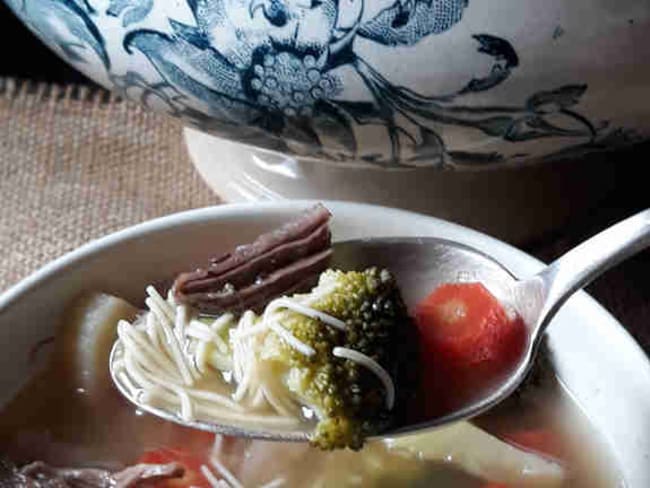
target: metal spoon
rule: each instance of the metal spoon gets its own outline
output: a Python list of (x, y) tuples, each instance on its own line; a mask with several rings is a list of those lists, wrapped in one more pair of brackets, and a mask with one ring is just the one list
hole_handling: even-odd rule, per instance
[[(434, 238), (374, 238), (335, 243), (332, 267), (348, 270), (362, 269), (372, 266), (385, 267), (394, 273), (409, 309), (440, 284), (454, 282), (481, 282), (501, 301), (514, 307), (524, 320), (529, 336), (528, 344), (519, 364), (508, 377), (483, 397), (450, 414), (414, 424), (398, 426), (389, 432), (382, 432), (381, 437), (407, 434), (477, 416), (493, 407), (511, 395), (521, 383), (530, 369), (545, 330), (558, 310), (575, 291), (585, 286), (605, 271), (650, 245), (650, 208), (611, 227), (572, 249), (534, 276), (519, 281), (504, 266), (480, 251), (456, 242)], [(250, 425), (198, 420), (190, 422), (183, 421), (176, 413), (140, 403), (133, 397), (115, 365), (123, 353), (121, 343), (117, 341), (111, 353), (110, 364), (111, 375), (120, 392), (141, 409), (168, 420), (194, 428), (234, 436), (287, 441), (306, 441), (310, 435), (309, 427), (296, 430), (265, 429)]]

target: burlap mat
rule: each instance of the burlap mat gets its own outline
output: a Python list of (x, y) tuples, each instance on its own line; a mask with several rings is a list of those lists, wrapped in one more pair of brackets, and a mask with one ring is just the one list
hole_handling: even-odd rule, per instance
[(138, 222), (177, 211), (218, 203), (218, 199), (201, 180), (191, 164), (182, 139), (182, 126), (173, 119), (144, 110), (137, 105), (117, 99), (106, 92), (90, 90), (84, 87), (62, 87), (43, 84), (38, 85), (0, 78), (0, 292), (52, 259), (94, 238)]

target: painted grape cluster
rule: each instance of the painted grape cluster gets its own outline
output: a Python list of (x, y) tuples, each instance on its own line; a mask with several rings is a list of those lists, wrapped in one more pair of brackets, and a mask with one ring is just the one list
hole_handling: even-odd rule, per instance
[(329, 99), (333, 97), (341, 91), (341, 84), (339, 80), (330, 74), (322, 71), (323, 65), (319, 66), (315, 56), (308, 54), (302, 57), (292, 53), (284, 51), (279, 53), (269, 52), (262, 56), (261, 62), (253, 64), (250, 82), (251, 97), (262, 107), (272, 112), (280, 113), (288, 117), (311, 117), (314, 113), (314, 105), (318, 100)]

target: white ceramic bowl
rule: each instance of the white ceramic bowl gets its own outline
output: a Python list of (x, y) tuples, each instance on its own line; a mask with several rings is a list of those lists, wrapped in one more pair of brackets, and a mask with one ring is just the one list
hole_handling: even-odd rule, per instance
[[(555, 0), (355, 0), (4, 0), (25, 24), (63, 58), (102, 85), (151, 108), (177, 116), (199, 131), (186, 133), (191, 156), (206, 181), (229, 201), (298, 198), (362, 201), (423, 212), (484, 230), (512, 242), (522, 242), (563, 225), (570, 216), (589, 210), (616, 185), (611, 170), (623, 161), (567, 163), (586, 152), (616, 149), (648, 138), (650, 131), (650, 63), (650, 2), (643, 0)], [(508, 170), (540, 162), (524, 172)], [(492, 169), (479, 175), (473, 169)], [(563, 164), (548, 164), (559, 157)]]
[[(191, 265), (205, 262), (207, 257), (249, 240), (261, 232), (274, 227), (310, 204), (304, 201), (255, 205), (228, 205), (180, 213), (135, 226), (90, 243), (51, 263), (0, 296), (0, 405), (13, 395), (33, 371), (26, 359), (33, 344), (52, 335), (57, 319), (70, 299), (84, 290), (100, 290), (118, 295), (138, 303), (142, 300), (144, 285), (168, 278)], [(549, 330), (550, 345), (559, 377), (571, 392), (593, 424), (610, 445), (627, 483), (631, 488), (650, 486), (650, 366), (646, 356), (621, 326), (591, 298), (581, 292), (571, 299), (557, 316)], [(483, 234), (436, 219), (412, 213), (370, 205), (325, 202), (333, 213), (333, 234), (337, 240), (373, 236), (402, 236), (417, 235), (439, 237), (460, 241), (490, 254), (521, 276), (533, 273), (543, 265), (524, 253)]]
[(200, 129), (249, 144), (338, 164), (390, 167), (492, 167), (616, 147), (649, 136), (650, 109), (645, 102), (649, 93), (650, 3), (642, 0), (572, 0), (494, 0), (488, 3), (470, 0), (4, 0), (25, 24), (67, 61), (102, 84), (151, 107), (179, 116)]
[[(641, 0), (521, 0), (179, 0), (4, 0), (26, 25), (64, 59), (102, 85), (151, 108), (177, 116), (199, 131), (186, 133), (191, 156), (208, 184), (230, 201), (294, 198), (332, 199), (381, 204), (426, 213), (479, 228), (515, 243), (530, 239), (563, 225), (569, 217), (590, 209), (617, 184), (611, 168), (623, 162), (550, 165), (548, 161), (574, 159), (585, 153), (615, 149), (648, 139), (650, 131), (650, 1)], [(508, 171), (531, 163), (545, 170)], [(473, 169), (492, 169), (479, 175)]]

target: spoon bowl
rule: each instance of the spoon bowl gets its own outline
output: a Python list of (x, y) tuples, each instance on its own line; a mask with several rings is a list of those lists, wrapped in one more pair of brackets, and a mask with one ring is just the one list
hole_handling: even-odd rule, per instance
[[(490, 409), (511, 395), (523, 381), (531, 367), (544, 331), (559, 308), (573, 293), (619, 262), (650, 245), (650, 210), (646, 210), (611, 227), (581, 244), (558, 259), (537, 274), (527, 279), (518, 279), (496, 260), (478, 250), (453, 241), (426, 237), (360, 239), (335, 243), (332, 267), (348, 270), (358, 270), (373, 266), (390, 269), (397, 281), (409, 311), (432, 290), (443, 283), (480, 282), (504, 305), (513, 309), (522, 317), (528, 334), (527, 345), (519, 361), (507, 376), (480, 397), (445, 415), (405, 425), (398, 425), (373, 437), (396, 437), (474, 417)], [(232, 436), (283, 441), (307, 441), (311, 432), (308, 427), (294, 430), (260, 428), (248, 423), (221, 423), (211, 420), (186, 421), (174, 412), (144, 404), (134, 397), (117, 364), (122, 359), (123, 347), (118, 339), (111, 352), (110, 361), (111, 376), (119, 391), (142, 410), (185, 426)]]
[[(517, 282), (507, 269), (485, 254), (468, 246), (444, 239), (415, 237), (411, 238), (377, 238), (353, 240), (333, 243), (332, 267), (349, 271), (365, 269), (372, 266), (390, 269), (397, 281), (408, 309), (412, 309), (427, 293), (440, 284), (452, 282), (481, 282), (497, 297), (503, 301), (512, 296), (512, 291)], [(252, 430), (249, 424), (223, 424), (210, 420), (184, 421), (177, 413), (144, 403), (135, 398), (116, 365), (122, 358), (123, 348), (119, 339), (113, 347), (110, 358), (110, 367), (113, 380), (121, 393), (142, 410), (177, 423), (202, 430), (234, 436), (283, 441), (307, 441), (311, 430), (301, 429), (292, 431), (257, 428)], [(457, 411), (450, 415), (429, 420), (425, 423), (402, 426), (388, 432), (383, 432), (380, 436), (405, 434), (421, 428), (433, 427), (475, 415), (491, 407), (494, 402), (478, 405), (469, 405), (461, 411)]]

